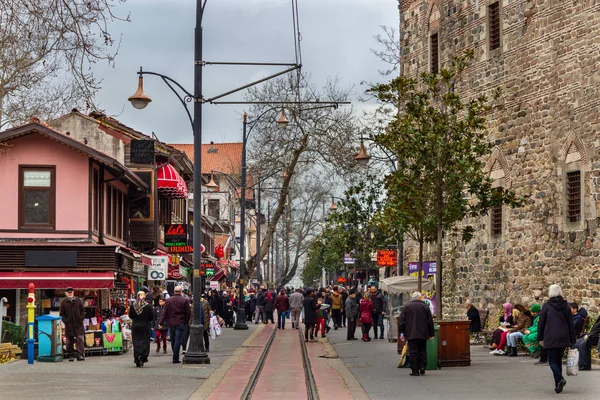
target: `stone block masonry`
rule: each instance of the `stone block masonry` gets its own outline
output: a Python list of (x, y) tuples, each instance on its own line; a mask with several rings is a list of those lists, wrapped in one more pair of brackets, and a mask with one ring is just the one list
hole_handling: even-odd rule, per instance
[[(401, 70), (404, 75), (416, 77), (418, 73), (431, 70), (431, 36), (437, 32), (439, 63), (441, 67), (466, 49), (474, 49), (476, 58), (465, 74), (465, 82), (457, 88), (466, 99), (485, 94), (499, 87), (504, 91), (501, 101), (492, 111), (488, 120), (489, 139), (496, 147), (487, 165), (496, 185), (510, 188), (528, 199), (521, 208), (502, 210), (502, 234), (492, 235), (490, 216), (463, 221), (474, 226), (477, 234), (467, 245), (447, 235), (445, 243), (443, 283), (445, 316), (464, 315), (463, 301), (468, 297), (481, 307), (494, 308), (507, 300), (529, 304), (547, 295), (547, 287), (554, 282), (560, 284), (569, 300), (595, 307), (600, 304), (600, 245), (598, 211), (600, 204), (600, 138), (598, 134), (600, 123), (600, 0), (400, 0)], [(490, 50), (490, 8), (498, 2), (500, 47)], [(407, 243), (405, 261), (417, 261), (417, 246)], [(427, 260), (435, 260), (434, 246), (426, 254)]]

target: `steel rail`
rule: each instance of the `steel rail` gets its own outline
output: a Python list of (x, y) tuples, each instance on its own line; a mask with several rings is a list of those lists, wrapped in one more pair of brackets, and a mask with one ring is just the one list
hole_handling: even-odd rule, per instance
[(243, 400), (250, 400), (255, 387), (269, 352), (277, 331), (278, 330), (274, 327), (273, 331), (269, 339), (264, 348), (262, 353), (243, 393), (240, 399)]

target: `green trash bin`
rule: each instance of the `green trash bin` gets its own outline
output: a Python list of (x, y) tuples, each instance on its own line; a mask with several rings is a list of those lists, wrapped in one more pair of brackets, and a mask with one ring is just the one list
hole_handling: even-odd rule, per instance
[(427, 361), (426, 370), (434, 370), (438, 369), (438, 357), (439, 335), (439, 325), (434, 324), (434, 338), (427, 341)]

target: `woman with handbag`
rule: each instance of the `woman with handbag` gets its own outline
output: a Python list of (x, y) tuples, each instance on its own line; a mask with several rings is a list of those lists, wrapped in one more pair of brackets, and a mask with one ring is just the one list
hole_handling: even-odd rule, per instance
[(538, 337), (540, 345), (547, 351), (548, 362), (553, 374), (555, 383), (555, 393), (561, 393), (566, 382), (562, 374), (562, 358), (566, 348), (574, 345), (576, 340), (572, 313), (569, 305), (563, 297), (562, 291), (559, 285), (554, 284), (549, 287), (549, 295), (550, 299), (543, 305), (539, 319), (538, 326)]

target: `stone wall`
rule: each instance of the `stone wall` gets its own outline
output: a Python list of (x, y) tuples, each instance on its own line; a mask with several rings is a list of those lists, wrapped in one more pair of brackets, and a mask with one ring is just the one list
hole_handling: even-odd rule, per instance
[[(459, 303), (469, 296), (476, 305), (487, 307), (497, 306), (507, 300), (529, 304), (547, 295), (547, 287), (553, 283), (561, 284), (567, 298), (589, 306), (600, 304), (600, 237), (597, 214), (600, 204), (600, 138), (598, 134), (600, 118), (600, 0), (501, 0), (501, 47), (490, 52), (488, 42), (488, 6), (495, 1), (483, 0), (400, 0), (401, 58), (402, 73), (411, 77), (430, 68), (429, 39), (432, 32), (439, 32), (440, 61), (442, 65), (467, 48), (475, 50), (476, 58), (465, 74), (465, 82), (458, 89), (467, 99), (500, 87), (504, 90), (501, 102), (493, 109), (488, 122), (489, 138), (496, 146), (487, 166), (496, 184), (513, 189), (517, 194), (527, 196), (526, 204), (516, 209), (503, 208), (503, 233), (496, 237), (491, 234), (489, 215), (465, 222), (475, 226), (476, 236), (467, 245), (448, 236), (444, 242), (444, 315), (465, 314)], [(581, 170), (582, 200), (582, 219), (577, 222), (568, 222), (566, 212), (566, 173)], [(417, 247), (407, 242), (405, 261), (417, 260)], [(428, 251), (425, 259), (435, 260), (435, 252)]]

